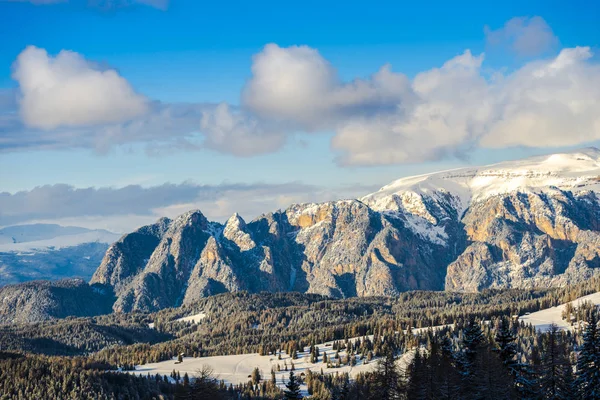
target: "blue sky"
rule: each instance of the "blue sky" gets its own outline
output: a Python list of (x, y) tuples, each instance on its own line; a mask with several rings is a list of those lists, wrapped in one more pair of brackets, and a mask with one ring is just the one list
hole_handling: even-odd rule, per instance
[[(84, 224), (119, 230), (191, 207), (201, 207), (209, 217), (222, 220), (235, 209), (245, 209), (248, 218), (290, 202), (357, 196), (403, 176), (472, 164), (482, 164), (598, 143), (600, 126), (591, 116), (598, 98), (577, 92), (577, 87), (597, 84), (600, 4), (588, 1), (420, 2), (275, 2), (121, 1), (0, 1), (0, 117), (0, 165), (0, 225), (41, 221)], [(118, 188), (140, 184), (139, 191), (169, 183), (185, 183), (211, 191), (211, 195), (149, 206), (148, 211), (123, 215), (103, 210), (101, 205), (76, 215), (37, 211), (38, 202), (58, 202), (82, 188)], [(577, 78), (564, 97), (586, 97), (585, 113), (556, 117), (561, 106), (547, 101), (535, 105), (530, 113), (514, 115), (514, 109), (522, 109), (520, 87), (524, 86), (532, 69), (548, 67), (561, 54), (575, 62), (565, 76)], [(559, 78), (543, 81), (527, 91), (552, 97)], [(37, 186), (65, 184), (68, 192), (51, 194), (35, 192)], [(112, 80), (97, 85), (84, 77), (113, 70)], [(40, 83), (46, 68), (61, 77), (51, 81), (55, 90), (45, 91), (50, 81)], [(557, 127), (544, 133), (523, 121), (532, 116), (544, 127)], [(28, 196), (28, 206), (15, 207), (16, 191)], [(582, 122), (576, 132), (564, 133), (575, 117)], [(376, 76), (383, 65), (391, 64), (391, 75)], [(64, 49), (77, 54), (73, 57), (56, 62)], [(422, 120), (423, 104), (436, 115)], [(239, 193), (222, 185), (247, 184)], [(273, 185), (271, 192), (255, 189), (254, 184)], [(443, 113), (443, 127), (430, 122)], [(460, 56), (459, 67), (444, 64)], [(252, 208), (244, 203), (253, 195)], [(580, 46), (581, 51), (560, 53)], [(477, 109), (489, 101), (490, 108)], [(351, 86), (359, 78), (362, 86)]]

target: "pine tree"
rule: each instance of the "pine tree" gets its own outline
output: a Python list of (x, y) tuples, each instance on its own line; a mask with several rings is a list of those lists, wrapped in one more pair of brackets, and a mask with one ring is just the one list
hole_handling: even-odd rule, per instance
[(460, 372), (462, 380), (462, 392), (465, 398), (477, 398), (480, 394), (481, 389), (479, 380), (481, 371), (476, 364), (478, 353), (481, 349), (485, 339), (479, 323), (472, 319), (463, 330), (462, 346), (464, 351), (455, 355), (455, 360)]
[(583, 344), (577, 360), (577, 374), (576, 383), (577, 389), (581, 397), (585, 399), (595, 400), (600, 399), (600, 332), (598, 328), (598, 321), (596, 312), (591, 312), (587, 320), (587, 325), (583, 334)]
[(508, 368), (509, 372), (514, 376), (515, 357), (517, 350), (515, 342), (516, 336), (510, 328), (510, 323), (505, 317), (500, 321), (500, 326), (495, 336), (495, 341), (498, 346), (497, 352), (504, 365)]
[(526, 363), (517, 363), (514, 367), (515, 375), (514, 379), (515, 381), (515, 387), (519, 399), (526, 400), (533, 400), (539, 398), (539, 381), (535, 373), (530, 365)]
[(436, 376), (439, 377), (439, 382), (436, 386), (436, 398), (445, 399), (452, 399), (457, 398), (460, 388), (460, 376), (457, 370), (455, 360), (455, 355), (452, 342), (448, 336), (444, 336), (441, 341), (440, 346), (441, 360), (436, 372)]
[(255, 367), (251, 375), (251, 379), (254, 385), (259, 383), (261, 379), (261, 375), (259, 370), (258, 367)]
[(468, 358), (473, 359), (475, 354), (480, 346), (485, 340), (480, 324), (476, 320), (471, 320), (469, 324), (464, 328), (463, 333), (463, 344), (465, 348), (465, 352)]
[(549, 331), (546, 336), (545, 350), (542, 357), (541, 380), (541, 395), (547, 399), (572, 399), (574, 394), (571, 391), (572, 389), (565, 380), (566, 375), (571, 366), (566, 356), (566, 350), (562, 335), (557, 325), (552, 323)]
[(373, 390), (374, 399), (387, 400), (400, 399), (402, 391), (400, 385), (400, 376), (397, 365), (395, 361), (394, 353), (392, 349), (388, 347), (385, 351), (384, 357), (378, 362), (375, 372), (374, 392)]
[(289, 379), (286, 385), (285, 385), (287, 390), (284, 391), (284, 398), (289, 400), (292, 399), (302, 399), (300, 392), (300, 385), (296, 377), (292, 371), (290, 371)]

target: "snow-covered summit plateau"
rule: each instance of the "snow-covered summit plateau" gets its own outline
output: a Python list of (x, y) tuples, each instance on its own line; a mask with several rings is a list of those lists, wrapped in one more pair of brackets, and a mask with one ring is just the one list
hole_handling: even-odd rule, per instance
[[(480, 167), (468, 167), (402, 178), (383, 187), (378, 191), (362, 197), (361, 200), (375, 209), (386, 209), (391, 196), (412, 197), (423, 194), (431, 196), (439, 192), (451, 194), (455, 196), (464, 210), (471, 202), (481, 200), (494, 195), (509, 193), (516, 191), (533, 193), (556, 189), (572, 191), (600, 191), (600, 149), (590, 147), (573, 151), (498, 163)], [(406, 196), (407, 192), (414, 195)]]

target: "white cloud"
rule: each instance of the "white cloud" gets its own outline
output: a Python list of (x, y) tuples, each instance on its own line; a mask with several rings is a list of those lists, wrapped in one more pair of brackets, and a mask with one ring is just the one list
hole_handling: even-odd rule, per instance
[(357, 79), (351, 82), (342, 82), (331, 65), (316, 50), (305, 46), (284, 48), (271, 44), (254, 57), (253, 75), (243, 92), (244, 105), (267, 120), (286, 121), (293, 127), (298, 126), (305, 130), (335, 130), (331, 148), (339, 152), (339, 163), (359, 165), (388, 164), (436, 159), (470, 145), (471, 141), (482, 134), (494, 111), (489, 101), (489, 84), (481, 74), (483, 55), (475, 56), (468, 50), (437, 68), (418, 74), (412, 82), (404, 75), (392, 72), (390, 65), (385, 65), (367, 80)]
[[(442, 67), (418, 74), (412, 82), (411, 93), (411, 101), (405, 101), (403, 107), (399, 107), (397, 113), (358, 119), (353, 118), (341, 123), (332, 142), (332, 147), (343, 152), (339, 161), (343, 164), (353, 164), (364, 165), (415, 162), (440, 158), (447, 153), (467, 142), (485, 123), (491, 110), (481, 101), (486, 97), (488, 89), (485, 80), (478, 74), (484, 55), (476, 57), (467, 51), (445, 63)], [(469, 88), (461, 93), (461, 88)]]
[(204, 146), (215, 150), (240, 156), (249, 156), (264, 153), (270, 153), (282, 147), (285, 141), (285, 134), (273, 127), (269, 127), (254, 116), (238, 111), (232, 111), (230, 106), (223, 103), (212, 109), (203, 111), (200, 128), (205, 136)]
[(263, 118), (287, 122), (291, 129), (299, 126), (305, 130), (333, 130), (332, 148), (338, 152), (338, 161), (345, 165), (367, 165), (415, 162), (438, 159), (448, 155), (459, 154), (478, 146), (492, 147), (529, 146), (533, 147), (574, 145), (600, 139), (599, 125), (600, 105), (599, 66), (591, 60), (590, 48), (565, 49), (554, 59), (529, 62), (510, 74), (488, 73), (483, 71), (484, 54), (474, 56), (469, 50), (436, 68), (417, 74), (412, 81), (385, 66), (369, 79), (341, 82), (332, 66), (315, 50), (305, 46), (284, 48), (269, 44), (254, 58), (253, 75), (243, 92), (244, 104)]
[(481, 146), (499, 148), (519, 145), (532, 147), (549, 146), (571, 146), (600, 139), (600, 65), (589, 62), (592, 55), (589, 47), (578, 47), (571, 49), (565, 49), (553, 60), (528, 64), (505, 79), (495, 87), (494, 99), (497, 103), (498, 117), (489, 127), (488, 131), (482, 135)]
[(502, 148), (516, 146), (543, 147), (571, 146), (600, 139), (600, 66), (590, 61), (591, 53), (589, 48), (564, 49), (554, 60), (530, 62), (509, 75), (494, 74), (493, 79), (486, 78), (482, 71), (483, 56), (475, 57), (468, 52), (449, 61), (440, 68), (418, 74), (412, 82), (412, 89), (419, 101), (396, 114), (349, 120), (341, 124), (332, 141), (333, 148), (342, 152), (339, 161), (343, 164), (367, 165), (400, 163), (439, 159), (449, 154), (461, 153), (475, 147)]
[(268, 44), (261, 52), (254, 56), (252, 68), (252, 77), (244, 89), (242, 95), (243, 104), (261, 117), (286, 121), (298, 124), (306, 129), (321, 129), (337, 123), (340, 118), (345, 118), (351, 115), (366, 115), (384, 111), (390, 107), (395, 108), (398, 102), (409, 96), (408, 89), (408, 80), (403, 74), (394, 74), (386, 64), (368, 80), (359, 79), (346, 83), (340, 80), (335, 69), (316, 50), (306, 46), (294, 46), (282, 48), (275, 44)]
[[(468, 50), (435, 68), (418, 73), (412, 80), (384, 65), (369, 77), (343, 81), (334, 67), (315, 49), (305, 46), (282, 47), (271, 43), (254, 56), (251, 76), (241, 93), (241, 107), (224, 104), (174, 104), (150, 103), (140, 96), (114, 71), (102, 71), (75, 53), (61, 52), (54, 60), (41, 49), (29, 48), (19, 56), (14, 74), (22, 90), (21, 114), (30, 128), (21, 126), (13, 112), (0, 113), (0, 150), (7, 151), (32, 148), (92, 148), (101, 152), (126, 143), (145, 143), (149, 153), (159, 154), (163, 151), (208, 149), (237, 156), (249, 156), (277, 151), (284, 145), (288, 136), (309, 132), (333, 132), (331, 144), (340, 165), (370, 165), (418, 162), (465, 154), (477, 147), (498, 148), (518, 146), (541, 147), (575, 146), (600, 139), (600, 70), (588, 47), (564, 49), (554, 58), (530, 61), (508, 73), (503, 69), (495, 71), (484, 65), (484, 54), (474, 55)], [(546, 35), (551, 31), (541, 18), (510, 20), (501, 31), (488, 31), (488, 39), (509, 38), (512, 46), (530, 54), (554, 41)], [(108, 79), (102, 89), (116, 87), (121, 93), (115, 101), (93, 101), (107, 94), (99, 89), (96, 97), (70, 103), (56, 100), (62, 96), (70, 99), (95, 90), (81, 89), (88, 84), (88, 75), (92, 81)], [(122, 115), (139, 111), (136, 106), (123, 106), (117, 102), (128, 100), (144, 108), (138, 117)], [(60, 125), (78, 125), (85, 121), (97, 126), (63, 126), (48, 132), (38, 129)], [(102, 123), (105, 118), (128, 119), (124, 121)], [(10, 107), (10, 92), (3, 102)], [(118, 103), (118, 112), (108, 112)]]
[(125, 121), (145, 113), (148, 109), (147, 99), (134, 91), (128, 82), (114, 70), (103, 70), (74, 52), (62, 50), (56, 57), (49, 56), (45, 50), (29, 45), (18, 57), (14, 64), (12, 77), (19, 83), (20, 95), (20, 113), (25, 124), (30, 127), (45, 129), (53, 129), (63, 126), (81, 126)]
[(530, 17), (515, 17), (506, 22), (504, 26), (496, 30), (491, 30), (487, 25), (484, 29), (487, 45), (492, 48), (497, 47), (505, 47), (521, 56), (536, 56), (544, 53), (550, 50), (558, 44), (558, 39), (544, 19), (538, 16)]

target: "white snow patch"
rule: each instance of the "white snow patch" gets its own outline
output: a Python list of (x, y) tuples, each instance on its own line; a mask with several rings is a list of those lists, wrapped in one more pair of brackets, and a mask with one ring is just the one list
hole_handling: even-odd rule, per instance
[(406, 224), (408, 228), (414, 232), (414, 233), (431, 242), (439, 245), (446, 246), (447, 244), (448, 236), (445, 231), (444, 227), (440, 226), (433, 225), (428, 221), (421, 217), (409, 214), (405, 215), (406, 220)]
[(200, 313), (193, 315), (176, 319), (176, 321), (184, 322), (188, 322), (190, 321), (196, 324), (206, 318), (207, 314), (200, 312)]
[[(567, 303), (561, 305), (542, 310), (519, 317), (519, 322), (522, 322), (533, 325), (536, 329), (542, 332), (547, 332), (553, 323), (557, 325), (562, 330), (573, 330), (573, 328), (569, 322), (562, 319), (562, 313)], [(600, 292), (581, 297), (571, 302), (575, 307), (580, 303), (588, 301), (592, 302), (596, 306), (600, 305)]]
[[(177, 356), (170, 360), (142, 365), (137, 365), (132, 373), (140, 375), (170, 375), (173, 370), (179, 371), (182, 376), (186, 373), (191, 377), (195, 376), (203, 366), (210, 366), (213, 370), (216, 379), (224, 381), (226, 385), (244, 383), (250, 381), (249, 377), (254, 369), (258, 367), (260, 371), (262, 379), (271, 380), (271, 367), (275, 370), (276, 380), (279, 387), (283, 389), (289, 377), (289, 370), (293, 361), (296, 376), (310, 370), (314, 373), (320, 373), (321, 368), (325, 374), (348, 373), (352, 379), (360, 373), (371, 371), (376, 367), (378, 358), (374, 358), (370, 362), (366, 363), (357, 356), (357, 362), (356, 366), (342, 365), (338, 368), (327, 368), (327, 364), (323, 363), (323, 354), (326, 354), (334, 366), (336, 361), (334, 357), (336, 352), (332, 348), (333, 340), (317, 345), (319, 352), (319, 361), (314, 364), (310, 362), (310, 348), (306, 347), (303, 352), (297, 354), (298, 358), (294, 360), (282, 351), (282, 359), (278, 360), (277, 354), (273, 355), (262, 356), (257, 353), (206, 357), (184, 357), (182, 363), (177, 363)], [(406, 368), (414, 356), (414, 350), (410, 350), (399, 357), (397, 362), (402, 368)], [(438, 326), (412, 329), (413, 334), (425, 333), (428, 329), (437, 330), (454, 325), (442, 325)], [(340, 358), (348, 356), (346, 350), (339, 350)], [(301, 389), (304, 395), (308, 395), (306, 385), (301, 385)], [(358, 339), (363, 340), (364, 336), (348, 339), (353, 343)], [(372, 341), (374, 336), (370, 334), (367, 338)], [(284, 362), (288, 367), (288, 371), (284, 371)], [(277, 372), (278, 363), (281, 370)]]

